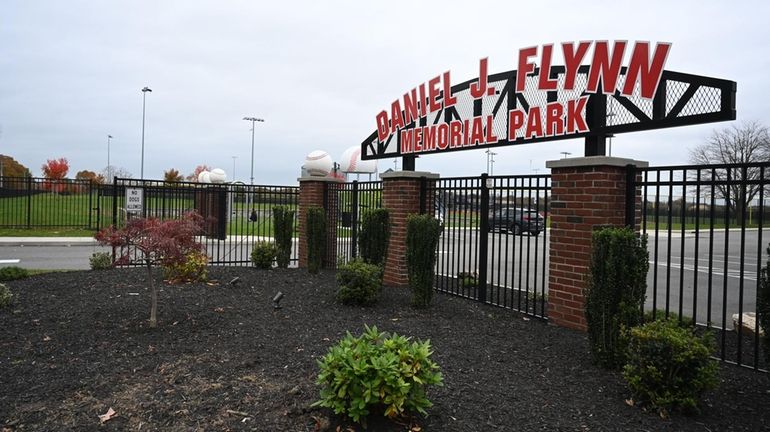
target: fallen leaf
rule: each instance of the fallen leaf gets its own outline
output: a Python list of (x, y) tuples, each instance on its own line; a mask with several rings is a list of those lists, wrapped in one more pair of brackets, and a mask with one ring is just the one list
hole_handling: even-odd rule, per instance
[(101, 424), (103, 424), (113, 418), (116, 414), (116, 412), (110, 407), (106, 413), (98, 416)]
[(214, 309), (215, 312), (222, 313), (225, 311), (224, 308), (220, 307), (218, 307)]
[(45, 335), (43, 339), (43, 341), (47, 341), (46, 342), (51, 340), (51, 337), (47, 335)]
[(633, 407), (635, 403), (634, 403), (633, 399), (626, 399), (625, 402), (627, 405)]
[(240, 415), (238, 416), (248, 417), (249, 415), (249, 414), (244, 412), (227, 409), (226, 412), (229, 414)]

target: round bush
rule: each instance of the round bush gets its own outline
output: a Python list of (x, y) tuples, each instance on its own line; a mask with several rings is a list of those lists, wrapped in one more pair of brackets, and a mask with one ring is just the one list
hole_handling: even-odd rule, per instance
[(380, 267), (376, 265), (366, 263), (361, 260), (353, 260), (339, 267), (336, 276), (339, 287), (336, 296), (337, 300), (344, 304), (372, 305), (378, 301), (382, 283), (382, 271)]
[(256, 268), (267, 270), (271, 269), (277, 254), (277, 249), (274, 244), (266, 242), (258, 242), (254, 247), (251, 253), (251, 259)]
[(694, 329), (680, 326), (677, 320), (668, 320), (651, 322), (625, 332), (628, 339), (628, 362), (624, 368), (623, 375), (632, 391), (635, 400), (659, 410), (664, 413), (670, 410), (680, 410), (686, 413), (698, 412), (697, 403), (701, 393), (716, 387), (718, 367), (716, 361), (710, 358), (714, 340), (710, 333), (699, 337), (694, 333)]
[(11, 281), (25, 278), (29, 277), (29, 271), (26, 269), (17, 266), (1, 267), (0, 270), (0, 282)]
[(320, 394), (321, 399), (312, 405), (333, 409), (336, 414), (344, 414), (356, 422), (366, 425), (366, 417), (375, 410), (391, 418), (402, 415), (406, 410), (416, 411), (424, 415), (432, 403), (426, 398), (425, 389), (426, 385), (442, 385), (442, 377), (438, 365), (429, 359), (432, 353), (429, 341), (410, 342), (409, 338), (378, 331), (376, 327), (367, 327), (363, 335), (355, 338), (349, 333), (322, 358), (318, 362), (320, 370), (316, 383), (321, 386)]
[(12, 298), (13, 296), (9, 288), (4, 284), (0, 283), (0, 309), (7, 307), (12, 303)]
[(173, 262), (163, 265), (165, 276), (171, 283), (181, 283), (205, 281), (208, 279), (207, 265), (208, 263), (208, 257), (203, 251), (192, 251), (187, 253), (182, 261), (178, 262)]
[(112, 258), (110, 253), (106, 252), (94, 252), (89, 259), (90, 267), (93, 270), (101, 270), (108, 269), (112, 267)]

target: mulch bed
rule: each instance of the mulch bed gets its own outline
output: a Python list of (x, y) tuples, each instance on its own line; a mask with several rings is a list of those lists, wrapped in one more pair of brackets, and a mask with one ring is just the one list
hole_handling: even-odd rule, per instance
[[(318, 397), (316, 359), (348, 331), (358, 335), (366, 324), (422, 339), (430, 339), (435, 350), (433, 357), (442, 368), (445, 385), (429, 389), (429, 397), (435, 404), (427, 418), (417, 416), (396, 421), (370, 419), (370, 431), (452, 431), (628, 431), (770, 431), (770, 380), (767, 375), (723, 364), (719, 389), (706, 395), (701, 416), (691, 417), (676, 414), (665, 419), (624, 402), (630, 395), (620, 375), (592, 366), (586, 336), (505, 310), (438, 293), (430, 310), (411, 309), (408, 290), (385, 288), (380, 303), (372, 308), (347, 307), (334, 303), (335, 282), (332, 271), (312, 276), (301, 270), (262, 271), (245, 268), (211, 268), (211, 277), (219, 283), (161, 286), (158, 329), (148, 329), (149, 299), (142, 268), (45, 274), (8, 284), (17, 296), (14, 306), (0, 311), (0, 431), (123, 430), (235, 430), (280, 431), (348, 430), (362, 430), (327, 410), (309, 407)], [(274, 312), (271, 299), (278, 290), (285, 292), (281, 310)], [(98, 417), (111, 407), (118, 414), (101, 426)], [(241, 283), (233, 286), (226, 283), (238, 275)]]

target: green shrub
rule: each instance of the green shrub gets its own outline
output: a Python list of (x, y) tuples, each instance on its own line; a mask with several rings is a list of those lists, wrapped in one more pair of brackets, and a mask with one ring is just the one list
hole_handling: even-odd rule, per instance
[(277, 206), (273, 208), (274, 235), (276, 250), (276, 262), (278, 268), (288, 268), (291, 258), (292, 240), (294, 224), (294, 211), (285, 207)]
[(186, 254), (183, 261), (174, 261), (163, 264), (164, 275), (167, 280), (172, 283), (182, 283), (206, 281), (208, 278), (208, 257), (204, 252), (197, 250), (192, 250)]
[(477, 272), (458, 272), (458, 278), (459, 284), (461, 288), (476, 288), (478, 283), (478, 276)]
[(0, 270), (0, 282), (12, 281), (29, 277), (29, 271), (26, 269), (17, 266), (1, 267)]
[(387, 209), (375, 209), (363, 211), (361, 226), (359, 232), (359, 247), (361, 256), (366, 263), (384, 266), (387, 254), (390, 235), (389, 212)]
[(316, 383), (321, 387), (320, 393), (321, 399), (312, 405), (333, 409), (336, 414), (343, 414), (364, 425), (369, 413), (380, 412), (391, 418), (401, 415), (408, 410), (426, 414), (426, 409), (432, 406), (425, 393), (426, 385), (443, 385), (439, 366), (430, 359), (432, 353), (429, 341), (410, 342), (410, 338), (378, 331), (376, 327), (367, 327), (363, 335), (355, 338), (349, 333), (323, 357), (318, 362), (320, 370)]
[(718, 381), (717, 377), (718, 365), (710, 356), (713, 349), (713, 336), (708, 333), (700, 337), (696, 336), (693, 328), (682, 327), (676, 320), (654, 321), (627, 331), (628, 344), (628, 362), (623, 371), (623, 375), (632, 391), (635, 400), (659, 410), (663, 414), (671, 410), (681, 410), (687, 413), (697, 412), (697, 403), (700, 395), (707, 390), (716, 388)]
[(0, 309), (7, 307), (11, 305), (13, 296), (9, 288), (4, 284), (0, 283)]
[(766, 250), (769, 256), (767, 265), (761, 269), (760, 281), (757, 294), (757, 314), (759, 319), (759, 323), (764, 334), (761, 336), (766, 364), (770, 364), (770, 276), (769, 271), (770, 265), (770, 245)]
[(311, 273), (318, 273), (323, 265), (323, 260), (326, 250), (326, 217), (325, 210), (320, 207), (312, 207), (307, 209), (306, 220), (306, 230), (308, 254), (308, 271)]
[(695, 324), (694, 320), (691, 317), (685, 316), (680, 317), (677, 313), (669, 312), (667, 318), (664, 310), (655, 309), (657, 310), (653, 311), (646, 311), (644, 314), (644, 323), (650, 322), (652, 321), (671, 320), (678, 322), (681, 326), (686, 327), (693, 327)]
[(110, 253), (106, 252), (94, 252), (89, 259), (90, 267), (93, 270), (101, 270), (108, 269), (112, 267), (112, 257)]
[(407, 220), (406, 247), (406, 256), (409, 284), (413, 292), (412, 302), (415, 307), (426, 307), (430, 305), (432, 299), (434, 279), (434, 272), (436, 256), (436, 248), (441, 232), (440, 222), (430, 215), (408, 215)]
[(625, 342), (621, 336), (621, 327), (630, 328), (640, 324), (646, 291), (646, 280), (648, 269), (648, 255), (645, 236), (639, 237), (633, 230), (625, 228), (606, 228), (593, 232), (593, 246), (588, 283), (585, 295), (586, 301), (585, 312), (592, 355), (596, 363), (607, 368), (621, 368), (625, 363)]
[(337, 271), (336, 277), (339, 287), (336, 296), (337, 300), (342, 303), (348, 305), (352, 304), (365, 305), (371, 305), (377, 302), (381, 290), (382, 282), (382, 268), (377, 265), (366, 263), (358, 258), (349, 262), (339, 267)]
[(267, 242), (259, 241), (253, 248), (251, 254), (251, 262), (259, 269), (268, 270), (272, 268), (273, 261), (274, 261), (277, 254), (277, 249), (274, 244)]

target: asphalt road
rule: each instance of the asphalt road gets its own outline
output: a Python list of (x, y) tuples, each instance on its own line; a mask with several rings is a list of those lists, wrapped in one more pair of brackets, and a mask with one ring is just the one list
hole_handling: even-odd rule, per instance
[[(650, 269), (648, 276), (647, 308), (665, 309), (696, 318), (701, 323), (711, 322), (715, 326), (732, 328), (732, 313), (755, 311), (758, 270), (765, 262), (764, 249), (770, 238), (770, 230), (764, 230), (760, 236), (758, 230), (747, 230), (742, 240), (740, 230), (713, 231), (713, 240), (708, 232), (701, 232), (699, 237), (692, 233), (674, 233), (670, 242), (664, 232), (658, 238), (650, 233), (648, 248), (650, 255)], [(538, 236), (516, 236), (493, 232), (489, 237), (488, 278), (492, 284), (513, 290), (522, 289), (531, 292), (547, 292), (547, 280), (548, 250), (547, 233)], [(0, 242), (0, 266), (16, 265), (32, 269), (89, 269), (89, 256), (96, 251), (109, 251), (90, 242), (65, 241), (50, 243), (15, 243)], [(463, 271), (478, 270), (478, 233), (474, 230), (460, 230), (446, 229), (439, 243), (437, 273), (447, 276), (454, 276)], [(213, 242), (208, 248), (209, 255), (220, 261), (237, 261), (247, 259), (252, 245), (247, 243)], [(341, 239), (339, 247), (347, 241)]]

